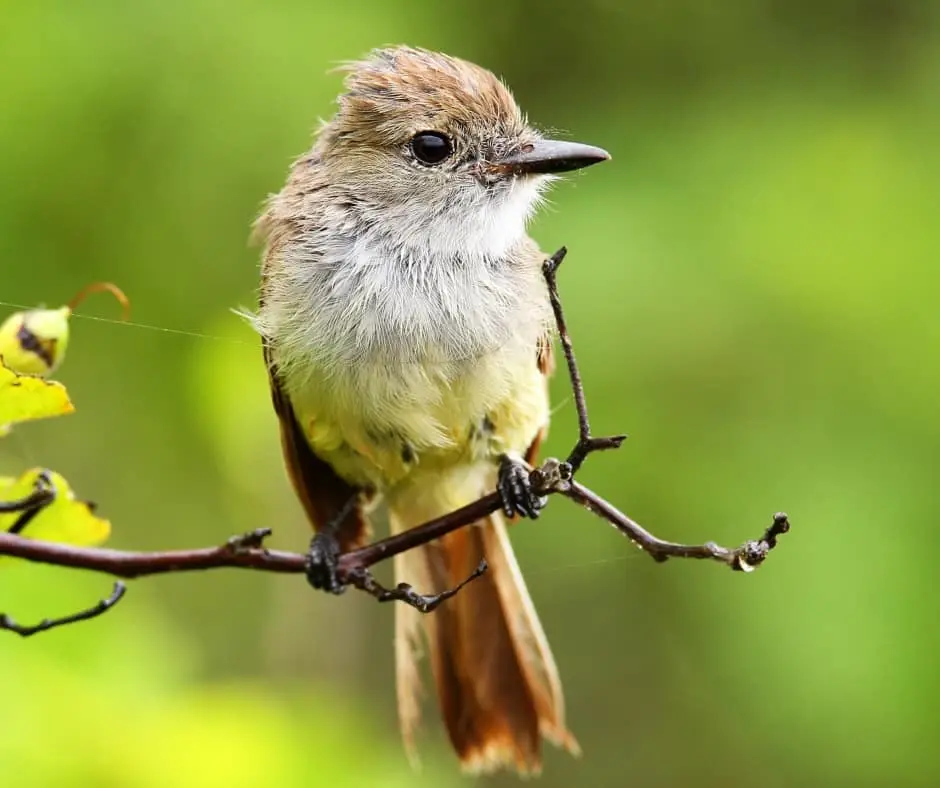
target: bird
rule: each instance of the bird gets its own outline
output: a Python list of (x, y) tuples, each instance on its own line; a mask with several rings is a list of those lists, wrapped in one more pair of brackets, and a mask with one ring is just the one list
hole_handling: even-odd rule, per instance
[(537, 517), (546, 500), (532, 492), (528, 471), (548, 430), (548, 377), (552, 371), (552, 312), (541, 268), (545, 256), (527, 232), (528, 222), (558, 176), (611, 158), (599, 147), (549, 138), (529, 123), (506, 84), (491, 71), (463, 59), (415, 47), (391, 45), (340, 66), (345, 81), (332, 118), (320, 125), (311, 148), (292, 163), (284, 188), (268, 197), (253, 229), (262, 250), (259, 308), (251, 319), (261, 336), (287, 472), (313, 528), (311, 583), (336, 594), (343, 590), (335, 571), (337, 555), (367, 543), (376, 506), (386, 504), (391, 532), (400, 533), (498, 490), (504, 506), (479, 522), (395, 557), (396, 579), (437, 594), (458, 584), (485, 558), (490, 569), (430, 614), (396, 604), (395, 653), (398, 714), (404, 746), (413, 759), (421, 713), (421, 659), (427, 656), (445, 728), (463, 770), (473, 773), (513, 770), (523, 775), (541, 772), (543, 739), (576, 755), (580, 745), (568, 728), (559, 672), (507, 535), (507, 515)]

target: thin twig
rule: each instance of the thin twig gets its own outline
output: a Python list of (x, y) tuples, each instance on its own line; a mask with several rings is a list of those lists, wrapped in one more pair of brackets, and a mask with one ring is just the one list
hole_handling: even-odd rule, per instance
[(565, 319), (556, 281), (557, 271), (567, 254), (567, 247), (561, 247), (543, 264), (543, 274), (545, 278), (560, 340), (565, 357), (579, 421), (579, 439), (566, 461), (570, 467), (572, 476), (577, 472), (588, 455), (595, 451), (619, 448), (627, 436), (623, 435), (604, 437), (593, 437), (591, 433), (584, 388), (575, 357), (572, 343)]
[(33, 626), (26, 626), (18, 624), (9, 616), (5, 614), (0, 614), (0, 630), (5, 630), (26, 637), (58, 627), (82, 621), (86, 621), (98, 617), (114, 607), (124, 596), (127, 590), (125, 584), (121, 582), (116, 582), (110, 595), (105, 599), (101, 600), (92, 607), (67, 616), (53, 619), (45, 619)]
[(33, 491), (23, 498), (10, 501), (0, 501), (0, 514), (23, 512), (42, 508), (52, 502), (56, 495), (56, 490), (47, 471), (42, 471), (37, 475)]
[(441, 603), (455, 595), (469, 583), (484, 574), (488, 568), (486, 560), (482, 559), (474, 571), (456, 585), (437, 594), (421, 594), (415, 591), (410, 584), (402, 582), (393, 589), (386, 588), (376, 581), (368, 569), (360, 568), (350, 570), (345, 573), (345, 582), (368, 593), (381, 602), (400, 601), (413, 607), (422, 613), (429, 613), (436, 609)]
[(772, 522), (760, 539), (748, 541), (736, 548), (725, 548), (713, 542), (695, 545), (670, 542), (656, 537), (631, 518), (589, 489), (575, 482), (571, 482), (569, 487), (560, 492), (606, 520), (656, 561), (663, 562), (672, 557), (715, 560), (726, 564), (739, 571), (751, 571), (763, 562), (770, 550), (775, 547), (777, 536), (788, 531), (790, 526), (786, 513), (780, 512), (775, 514)]

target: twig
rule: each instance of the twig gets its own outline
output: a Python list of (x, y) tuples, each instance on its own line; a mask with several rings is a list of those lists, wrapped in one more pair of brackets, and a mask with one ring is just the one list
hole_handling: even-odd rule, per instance
[(790, 526), (786, 513), (776, 513), (771, 524), (760, 539), (748, 541), (736, 548), (727, 548), (710, 541), (700, 545), (690, 545), (665, 541), (653, 535), (639, 524), (588, 488), (572, 481), (567, 489), (559, 490), (565, 495), (606, 520), (656, 561), (663, 562), (671, 557), (715, 560), (726, 564), (739, 571), (751, 571), (764, 561), (769, 551), (776, 546), (776, 538), (789, 530)]
[(23, 498), (11, 501), (0, 501), (0, 514), (20, 513), (19, 515), (7, 531), (14, 534), (22, 532), (37, 514), (56, 499), (57, 491), (48, 471), (42, 469), (35, 479), (33, 492)]
[(398, 601), (405, 603), (415, 608), (422, 613), (429, 613), (436, 609), (441, 603), (455, 595), (469, 583), (484, 574), (489, 567), (484, 558), (472, 573), (455, 586), (437, 594), (427, 595), (416, 592), (410, 584), (401, 582), (393, 589), (388, 589), (379, 584), (366, 568), (354, 568), (345, 573), (345, 582), (368, 593), (381, 602)]
[(566, 461), (571, 470), (572, 477), (577, 472), (588, 455), (595, 451), (619, 448), (628, 436), (622, 435), (606, 437), (592, 437), (590, 428), (584, 388), (574, 354), (573, 346), (564, 316), (556, 281), (557, 271), (567, 254), (567, 249), (563, 246), (550, 257), (543, 265), (543, 272), (546, 282), (560, 340), (565, 357), (579, 421), (579, 439)]
[[(282, 573), (300, 573), (304, 571), (305, 556), (301, 554), (269, 550), (262, 547), (246, 547), (245, 537), (239, 535), (219, 546), (188, 550), (149, 552), (124, 551), (105, 548), (78, 547), (61, 543), (41, 541), (6, 533), (0, 533), (0, 555), (16, 557), (31, 561), (94, 571), (125, 579), (131, 579), (151, 575), (234, 567)], [(271, 529), (260, 529), (247, 535), (253, 539), (260, 533), (269, 534)]]
[[(542, 495), (560, 493), (602, 517), (659, 562), (671, 557), (715, 560), (739, 571), (749, 571), (759, 565), (776, 545), (777, 537), (789, 529), (788, 517), (780, 512), (759, 539), (748, 541), (736, 548), (726, 548), (711, 542), (700, 545), (685, 545), (659, 539), (591, 490), (573, 480), (573, 476), (592, 452), (619, 447), (626, 436), (596, 437), (591, 435), (583, 387), (557, 291), (556, 272), (567, 251), (563, 247), (545, 262), (544, 272), (575, 399), (579, 422), (579, 438), (565, 462), (550, 458), (529, 474), (535, 494)], [(220, 546), (197, 549), (143, 553), (100, 548), (85, 548), (28, 539), (17, 534), (0, 532), (0, 554), (43, 563), (95, 571), (126, 579), (158, 574), (228, 568), (296, 574), (306, 573), (307, 555), (264, 549), (263, 544), (271, 529), (260, 529), (232, 538)], [(360, 588), (382, 601), (399, 600), (430, 610), (485, 570), (485, 562), (461, 585), (436, 598), (419, 595), (405, 583), (392, 590), (381, 587), (368, 571), (368, 567), (395, 555), (420, 546), (473, 523), (501, 508), (501, 498), (495, 491), (466, 506), (414, 528), (340, 555), (337, 569), (340, 582)], [(116, 587), (114, 596), (98, 606), (54, 625), (100, 615), (116, 603), (124, 592)]]
[(28, 510), (39, 508), (49, 503), (54, 497), (54, 491), (46, 486), (37, 485), (30, 494), (23, 498), (11, 501), (0, 501), (0, 514), (11, 513), (24, 512)]
[(114, 607), (124, 596), (126, 592), (126, 585), (121, 582), (116, 582), (110, 595), (92, 607), (64, 617), (52, 619), (45, 619), (33, 626), (26, 626), (18, 624), (9, 616), (5, 614), (0, 614), (0, 630), (5, 630), (26, 637), (58, 627), (98, 617)]

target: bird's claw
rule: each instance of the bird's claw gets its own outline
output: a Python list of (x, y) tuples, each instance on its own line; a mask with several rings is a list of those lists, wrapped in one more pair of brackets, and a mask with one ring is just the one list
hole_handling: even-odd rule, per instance
[(500, 462), (497, 487), (502, 503), (503, 509), (507, 517), (519, 516), (536, 519), (547, 502), (547, 496), (538, 495), (534, 492), (529, 469), (521, 460), (505, 455)]
[(338, 573), (340, 546), (337, 537), (327, 530), (316, 533), (312, 540), (305, 564), (305, 572), (308, 582), (316, 589), (326, 591), (333, 594), (342, 594), (346, 589), (346, 584), (340, 581)]

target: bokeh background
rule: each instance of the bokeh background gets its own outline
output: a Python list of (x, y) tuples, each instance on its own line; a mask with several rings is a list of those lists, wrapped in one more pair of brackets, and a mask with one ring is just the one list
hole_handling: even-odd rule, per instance
[[(653, 564), (602, 521), (558, 499), (540, 522), (513, 530), (518, 553), (560, 665), (583, 759), (546, 752), (543, 786), (926, 786), (940, 783), (937, 558), (940, 214), (940, 8), (928, 0), (726, 0), (722, 3), (506, 0), (498, 4), (212, 0), (3, 3), (0, 49), (0, 318), (19, 304), (61, 304), (88, 281), (113, 279), (131, 295), (136, 326), (115, 324), (118, 309), (103, 296), (88, 302), (74, 323), (70, 356), (59, 374), (79, 408), (73, 417), (21, 427), (0, 445), (0, 472), (41, 464), (59, 469), (113, 521), (115, 547), (149, 549), (207, 545), (256, 526), (274, 526), (274, 546), (301, 550), (309, 536), (283, 472), (257, 341), (230, 308), (254, 304), (258, 252), (247, 245), (248, 228), (265, 194), (276, 190), (340, 87), (328, 68), (380, 44), (407, 42), (473, 59), (504, 75), (533, 121), (611, 150), (614, 161), (567, 180), (532, 229), (545, 250), (570, 246), (561, 284), (597, 430), (632, 435), (621, 452), (592, 459), (582, 479), (665, 538), (733, 544), (757, 535), (777, 509), (789, 511), (794, 527), (765, 567), (750, 577), (701, 563)], [(426, 711), (423, 772), (412, 773), (399, 746), (393, 703), (392, 610), (354, 592), (340, 598), (318, 597), (297, 578), (233, 571), (140, 580), (120, 607), (102, 619), (27, 640), (0, 638), (0, 782), (13, 787), (463, 786), (431, 704)], [(10, 565), (0, 573), (0, 609), (26, 621), (87, 605), (110, 589), (103, 575)], [(563, 376), (552, 384), (557, 411), (548, 452), (562, 454), (574, 438), (575, 416)]]

